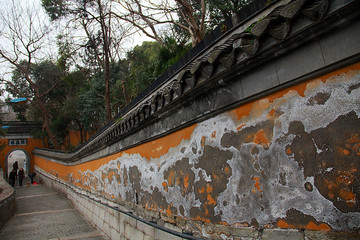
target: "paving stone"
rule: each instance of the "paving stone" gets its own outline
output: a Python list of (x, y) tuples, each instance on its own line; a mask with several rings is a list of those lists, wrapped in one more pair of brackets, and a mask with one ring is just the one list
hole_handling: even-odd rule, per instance
[(155, 235), (154, 239), (161, 240), (167, 239), (176, 240), (182, 240), (182, 238), (171, 234), (163, 231), (159, 229), (155, 229)]
[[(65, 196), (61, 194), (53, 195), (48, 195), (55, 192), (43, 185), (39, 185), (35, 187), (29, 187), (21, 189), (17, 189), (18, 196), (40, 195), (37, 197), (26, 198), (26, 203), (21, 201), (22, 205), (17, 208), (15, 214), (4, 227), (0, 229), (0, 239), (13, 240), (24, 240), (53, 239), (69, 239), (73, 236), (87, 236), (87, 239), (97, 240), (105, 238), (84, 219)], [(39, 202), (41, 197), (43, 202), (47, 202), (46, 206), (36, 206)], [(18, 200), (16, 204), (21, 204)]]
[(102, 207), (100, 207), (99, 215), (100, 219), (105, 220), (105, 218), (106, 210)]
[(304, 240), (304, 233), (297, 230), (285, 229), (287, 230), (277, 229), (264, 229), (262, 233), (262, 235), (261, 239), (264, 240), (290, 240), (288, 239), (295, 240)]
[(141, 240), (143, 240), (145, 235), (143, 232), (139, 231), (136, 229), (134, 229), (133, 232), (132, 239)]
[(111, 235), (111, 231), (110, 227), (108, 223), (104, 223), (103, 226), (103, 228), (101, 229), (106, 235), (110, 236)]
[(153, 237), (151, 238), (155, 237), (155, 229), (151, 226), (140, 221), (137, 221), (137, 228), (138, 230), (143, 232), (148, 236)]
[(119, 221), (119, 230), (120, 234), (123, 234), (121, 235), (125, 234), (125, 228), (126, 222), (124, 221)]
[(129, 223), (132, 227), (136, 227), (137, 225), (137, 220), (135, 218), (131, 217), (129, 217)]
[(117, 240), (115, 239), (121, 239), (121, 235), (120, 232), (119, 232), (115, 229), (111, 227), (110, 228), (110, 233), (111, 239)]
[(103, 223), (101, 219), (96, 215), (94, 213), (93, 218), (93, 222), (97, 227), (101, 229), (103, 227)]
[(147, 235), (145, 235), (143, 240), (153, 240), (155, 239)]
[(249, 238), (250, 239), (254, 239), (258, 238), (260, 234), (258, 230), (250, 228), (236, 228), (232, 230), (232, 234), (237, 237), (241, 237), (241, 239)]
[(125, 236), (126, 238), (130, 238), (131, 236), (132, 231), (131, 226), (128, 222), (127, 224), (126, 222), (124, 230)]
[(110, 215), (108, 211), (108, 209), (104, 209), (105, 211), (105, 215), (103, 220), (107, 223), (110, 224)]
[(115, 230), (119, 231), (120, 229), (120, 222), (119, 222), (117, 217), (113, 215), (110, 214), (109, 217), (109, 225), (115, 229)]
[(305, 230), (304, 232), (305, 236), (305, 240), (314, 240), (312, 239), (321, 240), (344, 240), (342, 239), (351, 240), (359, 240), (360, 238), (360, 232), (355, 232), (349, 233), (341, 232), (321, 231), (317, 231)]
[[(100, 208), (98, 206), (94, 205), (93, 208), (94, 210), (93, 211), (96, 216), (100, 216)], [(91, 206), (89, 206), (89, 209), (91, 209)]]

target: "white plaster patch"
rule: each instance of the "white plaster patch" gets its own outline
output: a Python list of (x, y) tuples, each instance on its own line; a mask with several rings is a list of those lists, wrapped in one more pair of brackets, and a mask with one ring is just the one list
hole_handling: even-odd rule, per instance
[[(336, 231), (348, 227), (355, 228), (360, 220), (360, 213), (342, 213), (328, 200), (321, 195), (315, 187), (311, 193), (304, 188), (305, 181), (314, 185), (314, 178), (308, 178), (304, 179), (303, 172), (293, 158), (285, 153), (285, 146), (291, 143), (295, 137), (291, 134), (287, 134), (290, 122), (301, 121), (304, 125), (305, 131), (310, 132), (317, 129), (325, 127), (340, 116), (355, 111), (360, 116), (360, 106), (359, 101), (360, 89), (353, 90), (349, 95), (348, 88), (351, 84), (360, 83), (360, 73), (350, 79), (344, 74), (329, 80), (325, 83), (318, 83), (317, 88), (307, 89), (304, 97), (299, 96), (296, 91), (291, 91), (270, 104), (266, 99), (261, 103), (268, 107), (255, 118), (246, 117), (242, 120), (234, 122), (230, 115), (225, 113), (212, 118), (198, 124), (189, 140), (184, 140), (176, 147), (172, 148), (165, 154), (158, 158), (149, 161), (138, 154), (124, 154), (120, 157), (109, 162), (93, 172), (87, 171), (81, 173), (82, 183), (85, 187), (123, 199), (134, 193), (133, 187), (130, 181), (125, 185), (124, 177), (129, 179), (129, 171), (130, 167), (136, 167), (141, 174), (140, 181), (142, 190), (152, 194), (156, 187), (168, 203), (177, 209), (180, 216), (180, 208), (184, 208), (184, 216), (190, 217), (190, 211), (192, 207), (199, 207), (202, 203), (196, 197), (194, 190), (183, 195), (179, 186), (169, 187), (166, 193), (162, 184), (168, 180), (164, 178), (164, 173), (179, 161), (187, 161), (195, 175), (195, 183), (200, 180), (200, 172), (204, 177), (205, 181), (212, 182), (211, 174), (204, 169), (195, 167), (204, 152), (203, 144), (232, 153), (232, 158), (227, 161), (233, 171), (226, 188), (218, 197), (214, 212), (220, 216), (222, 220), (232, 224), (240, 222), (250, 222), (255, 218), (261, 226), (286, 216), (286, 210), (295, 209), (312, 216), (318, 221), (329, 223)], [(256, 126), (267, 121), (267, 115), (273, 109), (282, 114), (275, 120), (271, 144), (266, 149), (254, 143), (243, 143), (239, 149), (233, 146), (227, 148), (221, 145), (221, 141), (225, 134), (240, 132), (250, 127)], [(320, 92), (332, 93), (324, 104), (310, 105), (308, 100)], [(251, 188), (256, 182), (250, 178), (243, 178), (250, 173), (258, 177), (260, 190)], [(108, 171), (114, 171), (115, 175), (120, 176), (121, 182), (114, 176), (110, 179), (103, 180), (102, 176), (107, 175)], [(260, 151), (255, 156), (251, 156), (251, 151), (255, 146)], [(254, 158), (254, 163), (246, 160)], [(124, 169), (128, 169), (125, 177)], [(322, 153), (318, 147), (317, 152)]]

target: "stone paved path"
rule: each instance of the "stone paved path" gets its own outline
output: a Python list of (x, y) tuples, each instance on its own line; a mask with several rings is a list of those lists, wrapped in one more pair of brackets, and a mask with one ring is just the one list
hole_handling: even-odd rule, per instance
[(59, 240), (78, 239), (101, 240), (106, 239), (103, 234), (91, 226), (74, 208), (71, 202), (64, 196), (52, 190), (44, 185), (33, 185), (31, 186), (15, 187), (17, 192), (15, 200), (16, 204), (16, 211), (14, 216), (8, 221), (4, 227), (0, 229), (0, 240), (20, 240), (24, 239), (29, 240), (39, 240), (44, 239)]

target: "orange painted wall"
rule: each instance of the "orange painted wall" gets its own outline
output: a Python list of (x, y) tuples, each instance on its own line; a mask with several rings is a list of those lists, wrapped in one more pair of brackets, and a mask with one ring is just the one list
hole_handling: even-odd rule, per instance
[(69, 181), (69, 174), (74, 174), (73, 178), (79, 178), (78, 171), (84, 171), (89, 170), (93, 171), (112, 160), (122, 156), (124, 154), (135, 154), (137, 153), (149, 160), (160, 156), (166, 153), (169, 149), (178, 145), (181, 141), (185, 139), (189, 139), (193, 130), (196, 125), (192, 126), (184, 129), (171, 134), (162, 138), (155, 140), (149, 142), (125, 151), (103, 158), (99, 159), (95, 161), (91, 161), (86, 163), (72, 166), (67, 166), (37, 157), (35, 157), (35, 165), (39, 167), (47, 172), (56, 174), (56, 176), (64, 180)]
[[(81, 136), (79, 131), (73, 131), (71, 130), (65, 140), (64, 146), (65, 144), (65, 149), (68, 149), (69, 146), (77, 147), (80, 143), (81, 145)], [(84, 141), (88, 140), (90, 136), (91, 136), (96, 132), (87, 132), (84, 137)]]
[(15, 149), (22, 149), (26, 151), (29, 155), (31, 159), (30, 158), (31, 167), (31, 171), (33, 171), (34, 163), (34, 156), (31, 152), (35, 149), (33, 148), (43, 148), (43, 143), (41, 139), (27, 139), (27, 145), (25, 146), (8, 146), (8, 140), (4, 138), (2, 139), (0, 139), (0, 145), (1, 145), (5, 144), (5, 148), (0, 152), (0, 162), (1, 168), (3, 168), (5, 175), (5, 165), (6, 157), (9, 153)]
[(69, 145), (73, 146), (77, 146), (80, 142), (81, 141), (80, 132), (76, 131), (70, 131), (68, 136), (66, 138), (65, 146), (69, 146)]
[[(260, 150), (265, 154), (273, 144), (277, 143), (274, 139), (274, 128), (281, 124), (279, 120), (283, 113), (279, 109), (293, 100), (291, 107), (296, 111), (296, 103), (304, 99), (309, 99), (302, 104), (317, 107), (324, 104), (333, 92), (316, 92), (318, 88), (329, 85), (341, 88), (342, 79), (352, 79), (352, 88), (347, 90), (349, 95), (357, 87), (356, 80), (360, 73), (360, 62), (353, 65), (328, 74), (285, 89), (258, 100), (245, 104), (223, 114), (230, 118), (237, 128), (237, 132), (232, 132), (221, 139), (221, 147), (227, 147), (226, 139), (239, 141), (232, 143), (241, 153), (241, 147), (253, 145), (252, 151), (244, 153), (250, 156), (249, 167), (253, 167), (255, 173), (241, 184), (251, 183), (252, 187), (243, 193), (251, 196), (257, 201), (262, 201), (267, 193), (265, 188), (272, 184), (264, 182), (269, 178), (265, 175), (266, 167), (261, 171), (258, 157)], [(190, 214), (174, 208), (173, 204), (165, 201), (166, 196), (177, 186), (186, 201), (191, 198), (193, 191), (201, 204), (201, 209), (193, 211), (192, 219), (204, 222), (214, 222), (226, 225), (232, 224), (238, 220), (219, 221), (214, 207), (221, 206), (225, 209), (230, 205), (240, 204), (241, 200), (233, 198), (231, 203), (220, 199), (219, 189), (225, 188), (236, 169), (225, 162), (212, 172), (206, 171), (207, 179), (202, 172), (199, 176), (203, 181), (200, 185), (192, 175), (185, 172), (181, 167), (185, 166), (207, 169), (208, 165), (219, 163), (215, 162), (230, 152), (223, 149), (214, 151), (213, 143), (219, 136), (219, 132), (211, 130), (209, 137), (202, 136), (201, 143), (205, 163), (190, 163), (189, 160), (178, 159), (178, 162), (164, 171), (162, 183), (157, 188), (160, 198), (150, 195), (143, 202), (145, 208), (176, 216)], [(335, 165), (324, 160), (314, 167), (321, 171), (331, 173), (329, 179), (321, 180), (321, 186), (315, 191), (313, 185), (318, 184), (317, 179), (311, 181), (315, 176), (320, 177), (310, 169), (306, 170), (305, 163), (309, 158), (306, 154), (306, 147), (302, 148), (297, 142), (286, 143), (281, 150), (284, 154), (280, 157), (288, 159), (271, 159), (275, 164), (281, 160), (285, 162), (293, 161), (294, 171), (301, 174), (300, 180), (307, 183), (300, 186), (305, 195), (321, 192), (320, 198), (327, 204), (329, 200), (333, 201), (334, 209), (339, 209), (345, 217), (347, 212), (359, 212), (354, 204), (357, 200), (352, 186), (359, 175), (358, 160), (360, 153), (360, 133), (355, 132), (342, 137), (346, 138), (346, 149), (339, 148), (337, 158), (353, 156), (351, 167)], [(200, 124), (198, 123), (163, 137), (113, 155), (88, 162), (71, 166), (66, 166), (38, 157), (34, 157), (35, 165), (39, 168), (60, 178), (87, 189), (93, 186), (85, 186), (83, 177), (87, 174), (92, 174), (109, 163), (125, 156), (139, 156), (147, 160), (143, 164), (152, 163), (160, 169), (162, 165), (156, 160), (165, 156), (172, 149), (177, 148), (177, 151), (183, 151), (184, 142), (192, 138), (195, 131)], [(301, 211), (290, 209), (283, 213), (283, 217), (277, 217), (267, 224), (262, 224), (263, 228), (272, 227), (309, 229), (314, 230), (328, 230), (333, 229), (329, 224)], [(311, 131), (306, 130), (301, 120), (291, 122), (288, 128), (277, 141), (294, 139), (299, 142), (308, 137), (308, 143), (313, 147), (311, 139)], [(97, 181), (104, 180), (112, 181), (115, 177), (124, 178), (117, 181), (126, 185), (130, 180), (122, 173), (114, 173), (113, 168), (106, 168)], [(348, 118), (357, 121), (356, 117), (345, 111), (342, 116), (338, 117), (328, 124), (330, 131), (335, 131), (332, 125)], [(253, 220), (239, 220), (236, 226), (251, 226)], [(323, 126), (313, 131), (315, 135), (327, 136)], [(252, 123), (266, 114), (264, 122), (254, 126), (248, 123)], [(286, 175), (282, 178), (280, 173), (280, 180), (276, 180), (276, 184), (286, 184)], [(107, 198), (118, 198), (114, 194), (104, 194), (104, 190), (98, 190)], [(329, 144), (342, 145), (335, 140), (330, 140)], [(293, 190), (287, 185), (290, 198)], [(315, 149), (313, 154), (318, 154), (322, 151)], [(276, 171), (282, 171), (281, 167), (277, 167)], [(183, 160), (184, 164), (175, 165)], [(321, 118), (321, 116), (307, 116)], [(199, 153), (193, 150), (194, 155)], [(206, 156), (205, 151), (210, 151)], [(136, 175), (134, 181), (138, 180)]]

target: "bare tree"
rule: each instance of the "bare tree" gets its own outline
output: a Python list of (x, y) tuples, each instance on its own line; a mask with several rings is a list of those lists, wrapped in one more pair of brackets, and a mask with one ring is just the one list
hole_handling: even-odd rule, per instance
[(115, 14), (117, 17), (130, 23), (147, 36), (163, 44), (163, 40), (161, 37), (161, 30), (160, 26), (166, 25), (169, 26), (175, 26), (181, 29), (190, 36), (193, 46), (200, 42), (204, 38), (205, 34), (207, 17), (208, 14), (205, 0), (167, 0), (163, 1), (145, 0), (112, 0), (119, 4), (120, 6)]
[[(113, 17), (112, 10), (112, 0), (61, 0), (57, 1), (41, 0), (44, 7), (53, 20), (65, 20), (68, 29), (73, 29), (77, 34), (77, 40), (74, 46), (77, 50), (83, 49), (83, 55), (87, 63), (104, 72), (105, 91), (103, 95), (105, 102), (107, 120), (111, 120), (112, 116), (110, 89), (110, 63), (120, 59), (121, 45), (123, 39), (127, 37), (128, 31), (127, 25), (123, 22), (119, 22), (120, 19)], [(74, 35), (69, 37), (75, 39)], [(123, 89), (125, 95), (125, 89)]]
[(47, 24), (49, 21), (45, 18), (44, 20), (45, 15), (41, 15), (41, 9), (35, 9), (33, 4), (25, 6), (17, 4), (12, 0), (11, 7), (8, 11), (2, 11), (0, 14), (0, 19), (2, 27), (0, 30), (0, 60), (3, 65), (12, 66), (13, 70), (17, 70), (22, 76), (25, 81), (25, 85), (16, 85), (6, 76), (1, 77), (1, 82), (9, 87), (11, 87), (18, 96), (24, 97), (38, 108), (42, 115), (42, 126), (55, 148), (59, 149), (60, 145), (50, 128), (51, 117), (47, 107), (47, 103), (43, 100), (43, 96), (56, 87), (57, 83), (53, 83), (53, 85), (49, 86), (46, 91), (41, 91), (31, 74), (31, 68), (32, 64), (42, 60), (45, 52), (43, 48), (48, 45), (46, 42), (51, 30)]

